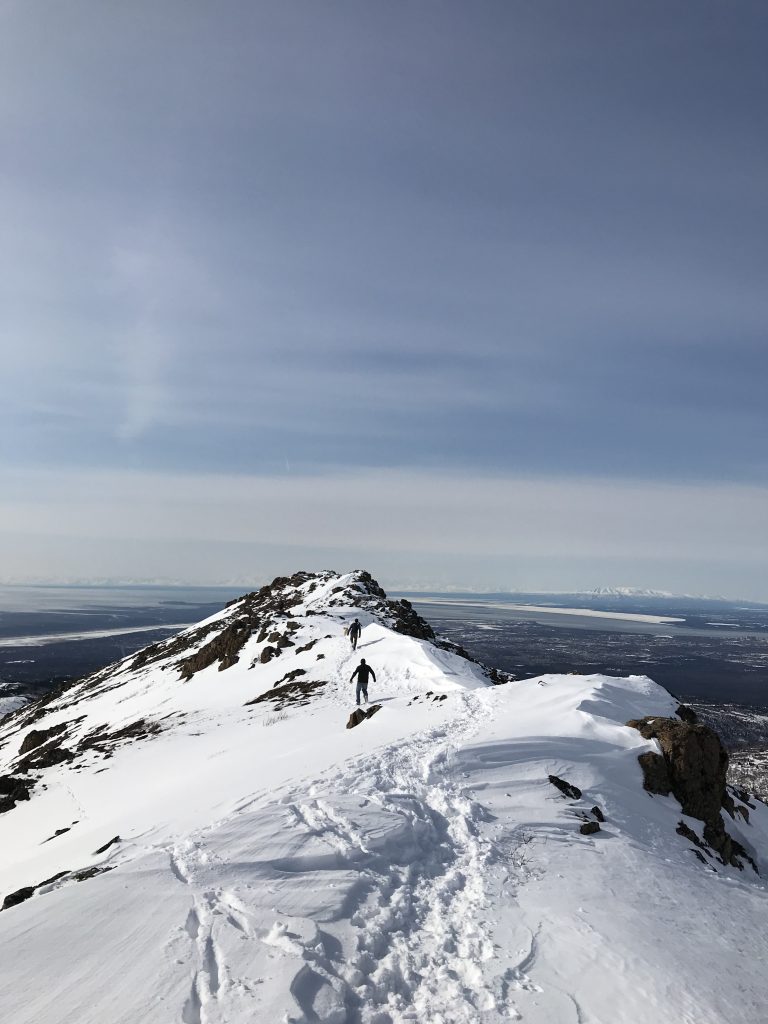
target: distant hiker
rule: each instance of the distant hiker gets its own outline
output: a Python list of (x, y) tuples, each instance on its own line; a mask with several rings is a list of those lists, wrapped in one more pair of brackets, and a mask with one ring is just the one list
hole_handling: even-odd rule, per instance
[(359, 707), (361, 701), (361, 694), (366, 704), (368, 701), (368, 681), (370, 676), (376, 681), (375, 673), (363, 658), (358, 666), (352, 674), (350, 681), (353, 681), (357, 675), (356, 702)]
[(357, 617), (349, 627), (348, 632), (351, 642), (353, 651), (356, 650), (357, 644), (362, 632), (362, 628)]

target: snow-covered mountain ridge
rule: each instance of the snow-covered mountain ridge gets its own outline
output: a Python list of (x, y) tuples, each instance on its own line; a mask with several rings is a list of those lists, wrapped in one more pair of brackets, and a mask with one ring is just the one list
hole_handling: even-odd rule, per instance
[[(511, 682), (438, 639), (407, 602), (390, 602), (368, 573), (324, 573), (287, 577), (240, 599), (210, 619), (0, 721), (0, 899), (0, 944), (6, 976), (0, 1010), (13, 1024), (324, 1022), (331, 1024), (465, 1024), (516, 1019), (551, 1024), (618, 1024), (658, 1018), (700, 1024), (761, 1021), (766, 1000), (768, 809), (743, 792), (723, 790), (719, 747), (709, 731), (677, 718), (678, 702), (645, 677), (554, 676)], [(362, 655), (377, 672), (369, 694), (381, 710), (352, 730), (345, 728), (355, 700), (349, 678)], [(357, 615), (364, 628), (358, 651), (353, 653), (343, 628)]]

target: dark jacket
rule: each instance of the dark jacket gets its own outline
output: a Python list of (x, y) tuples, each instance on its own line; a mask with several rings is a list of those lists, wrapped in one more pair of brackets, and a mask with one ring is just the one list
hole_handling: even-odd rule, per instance
[(375, 671), (367, 664), (360, 664), (353, 673), (350, 681), (353, 681), (357, 675), (360, 683), (366, 687), (370, 676), (376, 681)]
[(359, 621), (355, 620), (349, 628), (349, 635), (352, 637), (359, 637), (362, 631), (362, 627)]

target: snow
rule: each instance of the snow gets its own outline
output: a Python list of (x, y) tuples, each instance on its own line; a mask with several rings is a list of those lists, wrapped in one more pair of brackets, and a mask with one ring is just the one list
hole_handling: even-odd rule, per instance
[[(92, 750), (79, 761), (46, 769), (30, 800), (1, 815), (0, 896), (67, 871), (97, 866), (113, 869), (84, 881), (61, 878), (0, 915), (0, 949), (8, 982), (0, 994), (1, 1017), (17, 1024), (249, 1024), (253, 1021), (340, 1024), (471, 1024), (518, 1020), (539, 1024), (627, 1024), (656, 1019), (703, 1024), (751, 1024), (763, 1018), (766, 999), (768, 810), (758, 803), (747, 824), (726, 824), (757, 859), (761, 873), (701, 865), (675, 829), (682, 816), (677, 801), (644, 792), (637, 755), (657, 747), (623, 724), (632, 717), (673, 714), (677, 702), (647, 677), (547, 676), (491, 687), (481, 668), (426, 641), (399, 634), (354, 603), (334, 605), (334, 588), (354, 588), (356, 576), (328, 578), (289, 615), (300, 624), (292, 647), (268, 664), (252, 663), (266, 644), (252, 636), (234, 666), (220, 672), (215, 664), (182, 683), (174, 658), (132, 670), (131, 657), (89, 689), (68, 691), (34, 729), (87, 716), (69, 728), (79, 738), (105, 722), (113, 730), (142, 718), (161, 721), (163, 732), (116, 747), (108, 760)], [(327, 681), (306, 706), (245, 705), (298, 667), (306, 681)], [(382, 710), (353, 730), (344, 728), (354, 700), (350, 675), (362, 655), (377, 671), (369, 694)], [(12, 765), (26, 728), (15, 733), (12, 718), (5, 726), (4, 765)], [(564, 799), (546, 779), (555, 773), (585, 791), (578, 803)], [(608, 819), (595, 836), (580, 836), (579, 825), (594, 804)], [(342, 629), (357, 614), (364, 628), (355, 654)], [(207, 621), (225, 623), (238, 606)], [(702, 822), (684, 819), (700, 835)]]
[[(529, 613), (592, 617), (613, 620), (659, 624), (679, 622), (685, 622), (684, 618), (671, 617), (640, 613), (614, 612), (601, 611), (587, 608), (569, 607), (559, 607), (539, 605), (501, 603), (487, 602), (472, 602), (471, 607), (482, 607)], [(456, 599), (446, 599), (438, 600), (426, 599), (414, 599), (414, 603), (426, 603), (432, 605), (444, 604), (459, 605), (467, 603)]]
[(115, 636), (164, 631), (175, 632), (188, 628), (189, 623), (181, 624), (156, 624), (145, 626), (138, 626), (87, 631), (4, 637), (0, 638), (0, 647), (32, 647), (64, 642), (106, 638)]

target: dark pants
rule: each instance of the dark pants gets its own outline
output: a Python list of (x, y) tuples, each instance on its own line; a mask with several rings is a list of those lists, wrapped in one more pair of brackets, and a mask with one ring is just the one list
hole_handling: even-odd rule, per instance
[(359, 637), (357, 633), (351, 633), (350, 636), (353, 652), (356, 648)]
[(360, 704), (361, 694), (367, 704), (368, 698), (367, 679), (365, 682), (358, 681), (356, 689), (356, 700), (358, 707)]

